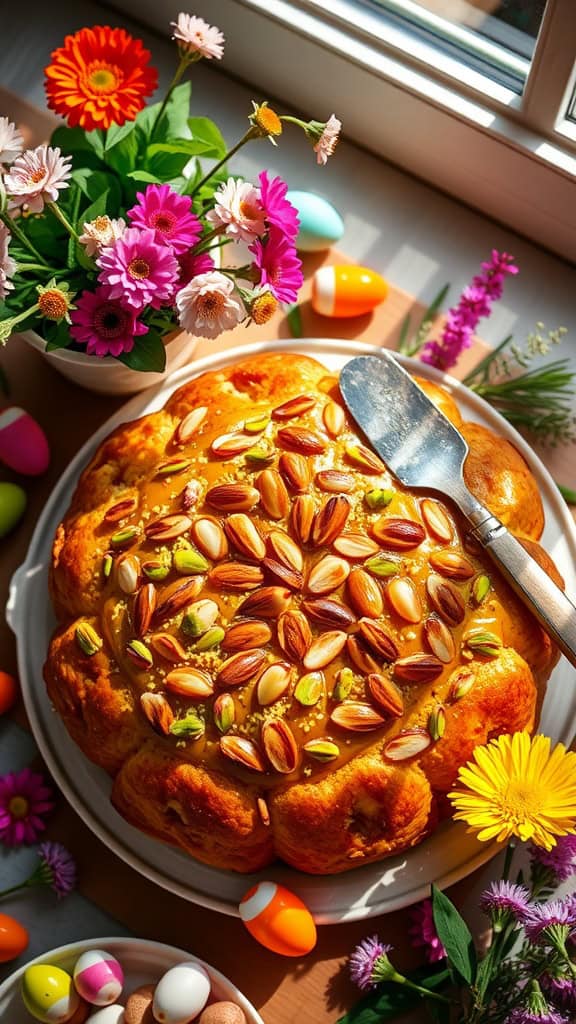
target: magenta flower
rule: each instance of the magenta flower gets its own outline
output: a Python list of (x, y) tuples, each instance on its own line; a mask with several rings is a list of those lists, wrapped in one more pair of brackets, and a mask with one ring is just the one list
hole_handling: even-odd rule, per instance
[(553, 1004), (561, 1009), (576, 1010), (576, 979), (569, 977), (556, 976), (550, 972), (546, 972), (540, 976), (540, 983), (543, 991), (547, 997)]
[(529, 853), (533, 866), (540, 866), (549, 871), (552, 877), (552, 884), (554, 885), (566, 880), (576, 873), (576, 835), (570, 834), (563, 836), (559, 836), (554, 847), (548, 851), (541, 847), (531, 844), (529, 848)]
[(507, 1019), (506, 1024), (570, 1024), (569, 1019), (551, 1008), (532, 1010), (525, 1008), (515, 1008)]
[(96, 264), (102, 269), (98, 279), (102, 284), (110, 286), (110, 297), (120, 299), (138, 313), (148, 304), (156, 308), (173, 299), (179, 269), (177, 261), (170, 247), (157, 243), (155, 230), (148, 228), (141, 230), (135, 227), (128, 229), (113, 245), (102, 250)]
[(412, 947), (423, 947), (426, 961), (430, 963), (438, 962), (446, 957), (446, 952), (442, 943), (437, 934), (433, 916), (431, 899), (426, 899), (410, 908), (410, 924), (408, 933)]
[(259, 287), (266, 286), (278, 301), (287, 304), (296, 302), (298, 291), (303, 282), (303, 275), (301, 269), (302, 264), (297, 255), (293, 241), (279, 228), (272, 226), (269, 231), (266, 241), (258, 239), (248, 248), (255, 255), (255, 266), (260, 272)]
[[(524, 928), (527, 938), (533, 942), (537, 942), (544, 938), (550, 939), (558, 935), (565, 939), (576, 926), (576, 904), (574, 900), (567, 900), (555, 899), (544, 903), (533, 905), (527, 913), (524, 919)], [(544, 937), (542, 932), (547, 932)]]
[(278, 228), (292, 240), (296, 238), (300, 224), (296, 208), (285, 198), (289, 186), (278, 176), (269, 181), (267, 171), (262, 171), (259, 176), (260, 186), (260, 201), (264, 210), (266, 222), (270, 225)]
[(530, 896), (528, 889), (521, 885), (502, 880), (490, 883), (487, 890), (482, 893), (480, 899), (480, 907), (486, 913), (491, 915), (493, 921), (500, 920), (503, 915), (512, 914), (520, 923), (524, 920), (530, 908), (529, 904)]
[(136, 337), (148, 332), (148, 327), (139, 321), (134, 310), (126, 307), (119, 299), (112, 297), (113, 289), (109, 286), (101, 286), (94, 292), (84, 291), (76, 301), (76, 308), (71, 312), (72, 325), (69, 332), (76, 342), (87, 346), (87, 354), (102, 357), (109, 355), (118, 356), (125, 352), (131, 352)]
[(0, 778), (0, 841), (10, 847), (34, 843), (41, 832), (45, 830), (44, 816), (54, 809), (54, 794), (42, 775), (26, 768), (19, 772), (9, 773)]
[(175, 254), (184, 253), (196, 243), (202, 231), (202, 225), (198, 218), (191, 212), (192, 200), (190, 196), (181, 196), (167, 184), (151, 184), (142, 192), (137, 193), (138, 203), (126, 213), (133, 227), (154, 229), (156, 233), (156, 241), (170, 246)]
[(352, 981), (362, 990), (374, 988), (381, 981), (390, 980), (396, 973), (388, 958), (388, 953), (392, 950), (392, 946), (381, 943), (377, 934), (360, 942), (349, 958), (349, 968)]
[(39, 847), (40, 864), (35, 875), (38, 882), (49, 885), (60, 898), (70, 893), (76, 887), (76, 865), (72, 856), (62, 844), (54, 842), (43, 842)]
[(207, 252), (196, 254), (190, 251), (178, 257), (178, 261), (180, 269), (179, 287), (185, 286), (192, 278), (202, 274), (207, 273), (214, 269), (215, 264), (211, 255)]

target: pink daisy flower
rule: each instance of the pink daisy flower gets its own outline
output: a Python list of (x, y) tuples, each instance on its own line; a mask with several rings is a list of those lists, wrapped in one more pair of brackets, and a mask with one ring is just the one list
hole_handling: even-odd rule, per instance
[(259, 190), (250, 183), (236, 180), (231, 177), (214, 193), (214, 207), (207, 213), (206, 218), (208, 222), (231, 237), (251, 243), (255, 237), (265, 234), (266, 229), (263, 207), (260, 198)]
[(87, 354), (102, 357), (109, 355), (118, 356), (124, 352), (130, 352), (134, 345), (135, 338), (148, 332), (148, 328), (138, 320), (136, 311), (123, 305), (121, 301), (113, 296), (111, 287), (104, 285), (92, 292), (84, 291), (76, 302), (76, 307), (71, 314), (72, 324), (69, 332), (76, 342), (87, 346)]
[(262, 171), (259, 176), (260, 186), (260, 201), (262, 205), (267, 223), (279, 227), (290, 239), (296, 239), (300, 224), (296, 208), (286, 199), (288, 186), (279, 176), (269, 181), (267, 171)]
[(437, 934), (432, 911), (432, 903), (430, 899), (426, 899), (410, 908), (410, 924), (408, 932), (411, 945), (415, 947), (423, 947), (426, 961), (432, 963), (439, 961), (446, 957), (446, 952), (442, 943)]
[(341, 121), (333, 114), (331, 114), (323, 129), (321, 136), (313, 148), (317, 155), (317, 163), (320, 165), (325, 165), (328, 159), (333, 153), (338, 142), (342, 126)]
[(178, 263), (170, 248), (157, 243), (155, 230), (149, 228), (141, 230), (135, 227), (128, 229), (113, 245), (102, 250), (96, 264), (102, 269), (98, 279), (102, 284), (110, 286), (110, 297), (122, 299), (123, 305), (128, 305), (138, 313), (148, 304), (156, 308), (173, 299), (175, 286), (178, 278)]
[(172, 37), (177, 42), (180, 53), (197, 59), (201, 57), (221, 59), (223, 55), (225, 38), (221, 31), (216, 26), (210, 26), (200, 17), (180, 12), (177, 22), (171, 22), (171, 26), (174, 30)]
[(219, 271), (213, 271), (193, 277), (176, 295), (176, 303), (179, 313), (179, 323), (188, 333), (214, 339), (223, 331), (234, 328), (245, 315), (245, 310), (235, 290), (234, 282)]
[(265, 243), (258, 239), (248, 249), (255, 255), (255, 265), (260, 272), (260, 279), (257, 283), (261, 287), (266, 286), (279, 302), (289, 304), (296, 302), (298, 290), (303, 284), (302, 263), (298, 257), (292, 240), (284, 234), (282, 230), (272, 225)]
[(192, 278), (213, 270), (215, 265), (212, 257), (208, 252), (196, 254), (192, 252), (188, 252), (178, 257), (178, 261), (180, 268), (180, 276), (179, 280), (181, 288), (187, 284)]
[(192, 200), (190, 196), (181, 196), (167, 184), (150, 184), (145, 191), (137, 193), (138, 203), (126, 213), (134, 227), (155, 229), (156, 233), (156, 241), (169, 245), (176, 254), (184, 253), (196, 243), (202, 231), (202, 225), (198, 218), (191, 212)]
[(10, 278), (15, 274), (17, 267), (16, 261), (9, 255), (9, 246), (11, 239), (11, 233), (4, 224), (0, 222), (0, 299), (4, 299), (9, 290), (13, 290), (14, 286)]
[(9, 773), (0, 778), (0, 841), (10, 847), (33, 843), (45, 828), (43, 816), (54, 809), (54, 795), (52, 789), (46, 785), (44, 777), (26, 768), (19, 772)]
[(31, 213), (41, 213), (46, 202), (57, 202), (61, 190), (69, 187), (68, 179), (71, 175), (71, 156), (62, 157), (60, 149), (44, 145), (32, 150), (28, 150), (16, 158), (4, 180), (4, 185), (7, 193), (11, 199), (11, 207), (26, 205)]
[(9, 121), (8, 117), (2, 116), (0, 119), (0, 165), (10, 164), (21, 154), (24, 142), (22, 135), (13, 122)]

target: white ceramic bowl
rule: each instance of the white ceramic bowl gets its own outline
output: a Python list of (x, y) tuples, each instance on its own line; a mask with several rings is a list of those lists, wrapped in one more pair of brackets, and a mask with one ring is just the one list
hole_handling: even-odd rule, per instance
[(32, 1019), (25, 1007), (20, 994), (21, 980), (25, 970), (32, 964), (48, 964), (59, 967), (71, 973), (75, 963), (82, 953), (91, 949), (104, 949), (116, 957), (124, 970), (125, 982), (123, 994), (118, 1001), (124, 1004), (127, 996), (141, 985), (157, 982), (168, 969), (185, 961), (192, 961), (201, 965), (207, 972), (211, 981), (211, 992), (210, 1001), (228, 1000), (240, 1006), (245, 1014), (248, 1024), (265, 1024), (258, 1012), (234, 984), (218, 971), (202, 960), (181, 949), (160, 943), (135, 938), (105, 937), (70, 944), (48, 951), (17, 970), (0, 985), (0, 1020), (6, 1024), (31, 1024)]

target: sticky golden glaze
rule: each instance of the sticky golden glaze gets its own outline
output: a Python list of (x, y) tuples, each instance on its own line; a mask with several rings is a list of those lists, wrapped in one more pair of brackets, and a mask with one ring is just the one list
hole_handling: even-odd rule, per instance
[[(449, 534), (438, 536), (422, 498), (401, 488), (384, 469), (366, 468), (346, 447), (361, 442), (347, 418), (335, 437), (326, 434), (325, 404), (339, 399), (336, 377), (310, 358), (277, 352), (204, 375), (177, 390), (162, 410), (117, 429), (102, 445), (81, 476), (69, 511), (55, 537), (50, 589), (61, 626), (53, 638), (44, 671), (49, 695), (73, 738), (87, 756), (114, 776), (113, 804), (131, 823), (217, 867), (251, 872), (280, 857), (302, 870), (320, 874), (347, 870), (415, 845), (446, 811), (444, 795), (475, 745), (498, 733), (533, 727), (546, 680), (558, 655), (548, 639), (482, 553), (467, 542), (462, 518), (445, 503), (432, 506)], [(300, 415), (272, 419), (249, 443), (271, 446), (273, 476), (280, 467), (279, 455), (291, 449), (294, 428), (308, 432), (319, 451), (302, 455), (312, 480), (301, 487), (318, 512), (335, 495), (321, 491), (314, 477), (319, 470), (343, 470), (354, 478), (346, 524), (318, 545), (301, 541), (292, 518), (296, 497), (292, 484), (270, 504), (264, 492), (245, 513), (265, 542), (269, 560), (272, 530), (292, 538), (304, 561), (303, 584), (294, 576), (282, 600), (308, 618), (308, 647), (334, 628), (348, 643), (323, 667), (322, 694), (313, 706), (303, 706), (294, 695), (296, 684), (309, 667), (297, 652), (280, 649), (277, 633), (278, 612), (264, 615), (272, 634), (255, 671), (240, 683), (220, 684), (219, 672), (231, 652), (219, 646), (203, 652), (181, 628), (185, 609), (200, 600), (214, 603), (216, 625), (226, 632), (233, 623), (248, 622), (239, 605), (261, 592), (258, 582), (236, 589), (224, 589), (214, 574), (231, 563), (261, 577), (263, 586), (284, 586), (268, 563), (239, 551), (228, 535), (227, 553), (207, 557), (207, 568), (195, 578), (176, 573), (174, 552), (194, 551), (195, 525), (167, 542), (145, 536), (150, 524), (167, 516), (189, 516), (188, 527), (204, 517), (225, 528), (229, 514), (205, 501), (206, 490), (225, 483), (251, 488), (263, 481), (244, 453), (215, 456), (210, 447), (216, 438), (245, 436), (244, 424), (301, 394), (315, 399)], [(533, 538), (540, 532), (533, 509), (541, 507), (529, 470), (511, 444), (462, 420), (452, 397), (427, 381), (425, 391), (468, 436), (471, 451), (469, 485), (493, 512), (505, 511), (507, 522), (551, 575), (561, 582), (553, 563)], [(362, 640), (362, 619), (383, 629), (401, 659), (431, 654), (424, 622), (442, 618), (454, 652), (425, 680), (409, 665), (409, 679)], [(406, 580), (421, 607), (421, 618), (410, 622), (393, 599), (390, 581), (366, 570), (365, 556), (344, 558), (337, 550), (341, 532), (361, 534), (387, 559), (398, 562), (393, 578)], [(214, 721), (213, 700), (222, 693), (230, 695), (236, 718), (225, 738), (244, 744), (257, 763), (229, 759)], [(160, 621), (144, 621), (135, 604), (151, 592), (159, 606), (179, 587), (192, 580), (193, 597)], [(390, 718), (375, 701), (366, 677), (372, 671), (401, 689), (404, 715)], [(268, 664), (284, 661), (290, 676), (286, 691), (268, 705), (259, 699), (258, 680)], [(214, 697), (184, 696), (167, 678), (174, 668), (195, 669), (215, 687)], [(383, 715), (385, 722), (366, 732), (336, 724), (330, 717), (342, 707), (348, 724), (354, 702)], [(352, 609), (351, 621), (343, 626), (315, 620), (307, 602), (336, 599)], [(343, 563), (350, 575), (318, 593), (310, 592), (318, 565), (327, 555)], [(417, 542), (402, 550), (381, 539), (396, 519), (417, 533)], [(489, 659), (468, 647), (468, 638), (488, 630), (502, 645)], [(119, 565), (128, 558), (139, 568), (135, 594), (121, 590)], [(324, 764), (306, 752), (310, 740), (336, 744), (336, 759)], [(103, 647), (89, 655), (77, 644), (76, 627), (88, 624)], [(177, 430), (191, 410), (208, 410), (193, 435), (182, 442)], [(374, 487), (394, 491), (388, 506), (371, 511), (364, 494)], [(171, 565), (167, 578), (150, 583), (141, 566), (150, 559)], [(334, 697), (334, 687), (342, 668), (352, 668), (352, 687), (343, 703)], [(438, 575), (433, 561), (449, 552), (465, 576)], [(167, 661), (153, 642), (158, 631), (176, 643), (181, 654)], [(423, 748), (402, 760), (390, 761), (391, 740), (403, 750), (414, 735)], [(183, 507), (183, 493), (189, 480), (201, 484), (197, 505)], [(431, 721), (441, 707), (447, 720), (444, 735), (431, 737)], [(134, 640), (143, 645), (151, 664), (137, 662), (126, 653)], [(431, 570), (445, 592), (438, 607), (427, 589)], [(486, 573), (492, 584), (479, 602), (473, 598), (473, 586)], [(203, 733), (196, 738), (185, 731), (192, 714), (203, 720)], [(460, 672), (472, 682), (465, 696), (453, 696)], [(136, 536), (116, 545), (116, 533), (132, 527)], [(489, 488), (489, 480), (504, 481), (505, 498)], [(135, 507), (118, 519), (115, 510), (122, 501)], [(103, 559), (112, 555), (111, 576), (103, 575)], [(275, 735), (276, 745), (269, 748), (264, 727)], [(361, 604), (367, 589), (373, 595), (368, 609)], [(181, 463), (166, 475), (164, 465)]]

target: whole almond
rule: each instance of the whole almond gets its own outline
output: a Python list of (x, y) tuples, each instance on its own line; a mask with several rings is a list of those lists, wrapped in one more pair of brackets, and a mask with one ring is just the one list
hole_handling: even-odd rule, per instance
[(315, 432), (304, 428), (296, 427), (285, 427), (278, 430), (277, 439), (282, 446), (290, 451), (303, 455), (313, 455), (320, 454), (327, 448), (327, 440)]
[(316, 404), (316, 397), (307, 395), (300, 395), (286, 401), (272, 410), (272, 418), (276, 420), (286, 420), (303, 415), (313, 409)]
[(430, 575), (426, 582), (426, 588), (429, 599), (435, 611), (450, 625), (459, 625), (465, 617), (465, 605), (463, 597), (453, 584), (437, 575)]
[(266, 538), (267, 547), (270, 555), (285, 566), (298, 572), (302, 572), (304, 561), (302, 551), (294, 541), (285, 533), (281, 530), (277, 529), (271, 531)]
[(290, 507), (289, 495), (281, 475), (275, 469), (265, 469), (259, 475), (256, 482), (261, 498), (261, 502), (270, 518), (277, 520), (285, 518), (288, 514)]
[(187, 667), (175, 669), (168, 673), (164, 681), (166, 687), (170, 692), (193, 699), (205, 699), (213, 694), (214, 688), (212, 681), (206, 674), (196, 669)]
[(225, 735), (220, 738), (219, 744), (220, 750), (225, 757), (247, 769), (263, 773), (267, 770), (263, 755), (258, 747), (252, 740), (236, 735)]
[(347, 635), (342, 631), (335, 630), (324, 633), (313, 640), (303, 660), (304, 667), (309, 670), (315, 670), (323, 668), (330, 663), (340, 654), (346, 643)]
[(181, 420), (176, 429), (174, 435), (174, 441), (178, 444), (184, 444), (196, 433), (206, 418), (208, 411), (207, 407), (202, 406), (193, 409)]
[(317, 598), (319, 599), (307, 600), (302, 603), (302, 608), (313, 621), (332, 628), (347, 630), (352, 625), (356, 622), (356, 617), (347, 607), (340, 602), (325, 598)]
[(425, 497), (420, 505), (423, 518), (428, 530), (436, 539), (444, 542), (448, 542), (452, 539), (453, 533), (453, 526), (448, 514), (441, 504), (434, 500)]
[(432, 681), (437, 678), (444, 670), (444, 663), (435, 656), (431, 654), (421, 653), (416, 653), (397, 660), (394, 665), (394, 677), (403, 682), (423, 683)]
[(135, 593), (138, 588), (140, 569), (140, 563), (138, 558), (133, 555), (126, 555), (116, 560), (116, 579), (121, 590), (126, 594), (130, 594)]
[(329, 719), (336, 725), (346, 730), (354, 732), (365, 732), (372, 731), (386, 724), (385, 719), (370, 705), (353, 701), (345, 701), (334, 708)]
[(386, 547), (396, 550), (407, 550), (419, 546), (425, 539), (425, 530), (421, 524), (413, 520), (401, 518), (384, 516), (379, 518), (372, 526), (372, 533), (376, 540)]
[(271, 640), (272, 634), (271, 630), (266, 622), (255, 620), (249, 620), (229, 625), (222, 643), (222, 650), (229, 653), (263, 647)]
[(307, 618), (301, 611), (290, 609), (279, 616), (277, 627), (278, 641), (285, 654), (294, 661), (302, 661), (306, 654), (312, 642), (312, 635)]
[(353, 475), (342, 470), (333, 470), (322, 470), (316, 473), (315, 482), (320, 490), (331, 493), (351, 493), (354, 489), (356, 485), (356, 479)]
[(282, 774), (290, 774), (297, 768), (299, 757), (296, 741), (290, 728), (283, 719), (270, 719), (263, 724), (262, 731), (262, 744), (267, 757), (274, 770)]
[(216, 683), (222, 689), (242, 685), (249, 681), (259, 671), (266, 659), (265, 651), (258, 649), (242, 652), (233, 655), (223, 662), (216, 676)]
[(138, 504), (136, 497), (128, 497), (117, 502), (108, 508), (104, 515), (104, 521), (107, 523), (116, 523), (132, 514), (136, 509)]
[(379, 673), (381, 668), (380, 660), (376, 660), (371, 650), (365, 642), (360, 636), (348, 636), (347, 641), (347, 649), (348, 655), (357, 670), (364, 675), (368, 675), (372, 673)]
[(192, 520), (187, 515), (181, 514), (174, 514), (165, 516), (149, 523), (145, 528), (146, 537), (150, 540), (158, 542), (175, 539), (189, 530), (192, 524)]
[[(257, 801), (256, 801), (258, 813), (262, 824), (266, 827), (270, 826), (270, 814), (268, 805), (263, 797), (257, 797)], [(213, 1024), (218, 1024), (218, 1016), (213, 1020)], [(240, 1017), (237, 1024), (243, 1024), (242, 1020)], [(205, 1020), (203, 1024), (209, 1024), (209, 1020)], [(230, 1004), (234, 1006), (236, 1010), (235, 1004)], [(231, 1024), (234, 1024), (233, 1019)]]
[(238, 562), (229, 561), (220, 563), (212, 568), (208, 574), (208, 578), (213, 585), (230, 590), (251, 590), (260, 586), (264, 578), (262, 570), (257, 566)]
[(345, 527), (351, 508), (350, 500), (343, 495), (334, 495), (327, 500), (322, 507), (315, 515), (311, 532), (311, 540), (316, 546), (328, 545), (332, 543)]
[(201, 591), (204, 585), (205, 577), (201, 576), (188, 577), (183, 583), (179, 580), (164, 588), (159, 595), (157, 606), (154, 613), (153, 622), (157, 625), (171, 618), (193, 601)]
[(264, 558), (261, 564), (263, 570), (269, 578), (272, 583), (282, 584), (295, 591), (300, 591), (303, 586), (303, 574), (288, 567), (281, 562), (270, 558)]
[(345, 560), (333, 555), (326, 555), (314, 565), (308, 577), (307, 588), (310, 593), (321, 595), (328, 594), (342, 585), (350, 575), (350, 566)]
[(384, 604), (381, 587), (377, 581), (362, 568), (355, 568), (351, 572), (347, 582), (347, 592), (353, 608), (362, 616), (372, 618), (378, 618), (383, 612)]
[(212, 507), (224, 512), (236, 512), (249, 511), (257, 505), (260, 499), (260, 492), (255, 488), (245, 483), (228, 483), (215, 486), (207, 491), (206, 500)]
[(144, 714), (156, 732), (162, 735), (169, 735), (171, 726), (174, 720), (174, 715), (171, 708), (166, 699), (160, 694), (145, 692), (140, 696), (140, 705)]
[(172, 663), (179, 663), (186, 660), (186, 653), (184, 649), (177, 638), (168, 633), (156, 633), (149, 636), (149, 641), (154, 651), (166, 660)]
[(229, 540), (238, 551), (246, 557), (260, 560), (265, 556), (266, 546), (254, 522), (244, 513), (234, 513), (229, 516), (224, 524), (225, 531)]
[(411, 578), (398, 576), (391, 579), (386, 588), (386, 596), (393, 612), (407, 622), (414, 623), (421, 621), (422, 615), (422, 608), (416, 588)]
[(285, 481), (291, 489), (297, 493), (303, 493), (308, 489), (312, 478), (310, 461), (303, 456), (296, 453), (288, 452), (290, 453), (282, 453), (279, 459), (279, 469)]
[(292, 666), (286, 662), (279, 661), (273, 663), (266, 667), (260, 676), (257, 683), (256, 692), (258, 703), (262, 706), (267, 706), (282, 698), (289, 688), (293, 672)]
[(371, 650), (377, 655), (389, 662), (394, 661), (398, 656), (399, 652), (395, 642), (386, 631), (382, 625), (369, 618), (364, 618), (359, 620), (358, 626), (361, 637)]
[(445, 664), (449, 664), (456, 656), (456, 645), (452, 634), (445, 623), (441, 619), (435, 615), (431, 615), (425, 622), (423, 626), (423, 635), (431, 652)]
[(311, 532), (314, 519), (315, 509), (314, 501), (311, 495), (298, 495), (293, 502), (290, 515), (290, 524), (296, 540), (305, 545), (310, 539)]
[(290, 606), (292, 596), (291, 591), (286, 588), (275, 586), (267, 586), (255, 591), (245, 599), (237, 609), (237, 614), (250, 617), (269, 619), (275, 619)]
[(422, 753), (431, 745), (432, 741), (431, 737), (427, 730), (421, 729), (414, 729), (401, 732), (387, 743), (383, 749), (383, 754), (386, 759), (390, 761), (403, 761), (417, 756)]
[(329, 399), (324, 407), (322, 415), (324, 426), (328, 434), (333, 438), (338, 438), (342, 433), (346, 424), (346, 417), (342, 406), (330, 399)]
[(157, 603), (157, 594), (155, 586), (151, 582), (143, 585), (135, 595), (133, 609), (133, 621), (134, 629), (138, 637), (143, 637), (148, 630), (150, 626)]
[(192, 526), (191, 532), (196, 545), (203, 554), (215, 561), (223, 559), (228, 553), (228, 543), (222, 527), (216, 520), (206, 517), (202, 517), (195, 520)]
[(384, 464), (371, 450), (360, 444), (356, 443), (348, 443), (345, 447), (345, 453), (350, 462), (359, 467), (366, 473), (380, 473), (384, 472), (386, 468)]
[(448, 578), (462, 581), (470, 579), (475, 573), (475, 569), (471, 562), (462, 555), (458, 550), (449, 548), (432, 553), (429, 560), (431, 567), (443, 576)]
[(362, 560), (367, 559), (379, 553), (379, 545), (370, 538), (364, 534), (359, 532), (346, 532), (341, 534), (334, 540), (333, 545), (334, 550), (339, 554), (351, 560)]
[(401, 690), (388, 678), (378, 673), (373, 673), (367, 676), (366, 682), (367, 688), (371, 699), (377, 706), (380, 711), (392, 717), (401, 717), (404, 712), (404, 699)]
[(229, 433), (218, 436), (211, 443), (210, 449), (213, 454), (221, 458), (233, 457), (246, 451), (253, 446), (254, 440), (250, 435)]

